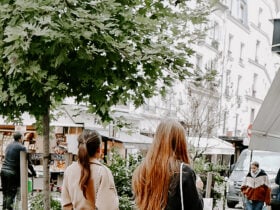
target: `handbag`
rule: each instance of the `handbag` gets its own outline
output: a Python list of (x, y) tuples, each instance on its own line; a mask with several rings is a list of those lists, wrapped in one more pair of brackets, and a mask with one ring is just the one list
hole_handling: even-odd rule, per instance
[(182, 179), (183, 165), (185, 163), (181, 163), (180, 166), (180, 192), (181, 202), (181, 206), (182, 210), (184, 210), (183, 194), (183, 192)]
[(271, 210), (271, 206), (267, 205), (264, 205), (262, 209), (263, 210)]

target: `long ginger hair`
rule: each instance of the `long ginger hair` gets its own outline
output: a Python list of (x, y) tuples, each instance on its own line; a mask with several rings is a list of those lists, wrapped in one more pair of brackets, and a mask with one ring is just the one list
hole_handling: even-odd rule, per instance
[(171, 178), (174, 174), (179, 172), (180, 161), (189, 164), (190, 160), (188, 156), (185, 130), (184, 129), (181, 124), (173, 120), (166, 120), (161, 122), (157, 128), (153, 142), (145, 158), (142, 162), (136, 169), (133, 174), (132, 183), (132, 187), (136, 204), (139, 210), (159, 210), (164, 209), (167, 204), (169, 186)]
[(94, 180), (90, 179), (91, 175), (90, 166), (90, 157), (94, 157), (100, 147), (101, 143), (101, 137), (99, 133), (97, 131), (93, 130), (88, 130), (86, 129), (79, 135), (78, 140), (78, 161), (81, 167), (81, 175), (79, 183), (81, 189), (85, 198), (92, 200), (95, 204), (95, 197)]

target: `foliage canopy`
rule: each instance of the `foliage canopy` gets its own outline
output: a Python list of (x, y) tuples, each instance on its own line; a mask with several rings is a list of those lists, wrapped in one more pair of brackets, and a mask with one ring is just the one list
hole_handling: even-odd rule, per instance
[(190, 67), (192, 66), (188, 59), (194, 52), (188, 45), (199, 35), (194, 25), (204, 23), (209, 10), (207, 1), (198, 0), (196, 4), (191, 4), (192, 1), (181, 1), (175, 5), (176, 1), (132, 0), (35, 0), (3, 0), (0, 7), (0, 94), (1, 92), (0, 105), (1, 114), (12, 118), (20, 116), (22, 112), (27, 112), (38, 117), (47, 113), (47, 109), (67, 97), (75, 97), (78, 103), (84, 101), (91, 105), (92, 111), (101, 116), (103, 120), (109, 119), (109, 111), (111, 106), (120, 103), (124, 104), (129, 100), (138, 106), (144, 103), (144, 98), (159, 93), (164, 93), (165, 87), (171, 85), (172, 79), (176, 78), (181, 80), (191, 75)]

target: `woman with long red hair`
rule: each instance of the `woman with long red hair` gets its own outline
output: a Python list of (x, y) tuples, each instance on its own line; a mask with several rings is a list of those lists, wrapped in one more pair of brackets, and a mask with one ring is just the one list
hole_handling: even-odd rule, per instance
[[(190, 160), (188, 154), (185, 130), (184, 129), (181, 124), (173, 120), (166, 120), (161, 122), (157, 128), (153, 142), (143, 162), (138, 166), (134, 172), (132, 180), (132, 185), (136, 207), (140, 210), (178, 210), (182, 209), (187, 210), (203, 210), (203, 202), (202, 197), (198, 191), (196, 181), (196, 176), (190, 165)], [(201, 179), (198, 187), (203, 188), (203, 185)]]

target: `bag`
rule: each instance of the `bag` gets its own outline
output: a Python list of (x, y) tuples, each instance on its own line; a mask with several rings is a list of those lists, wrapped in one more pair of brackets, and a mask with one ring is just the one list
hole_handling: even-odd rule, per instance
[(263, 210), (271, 210), (271, 206), (267, 205), (264, 205), (262, 209)]

